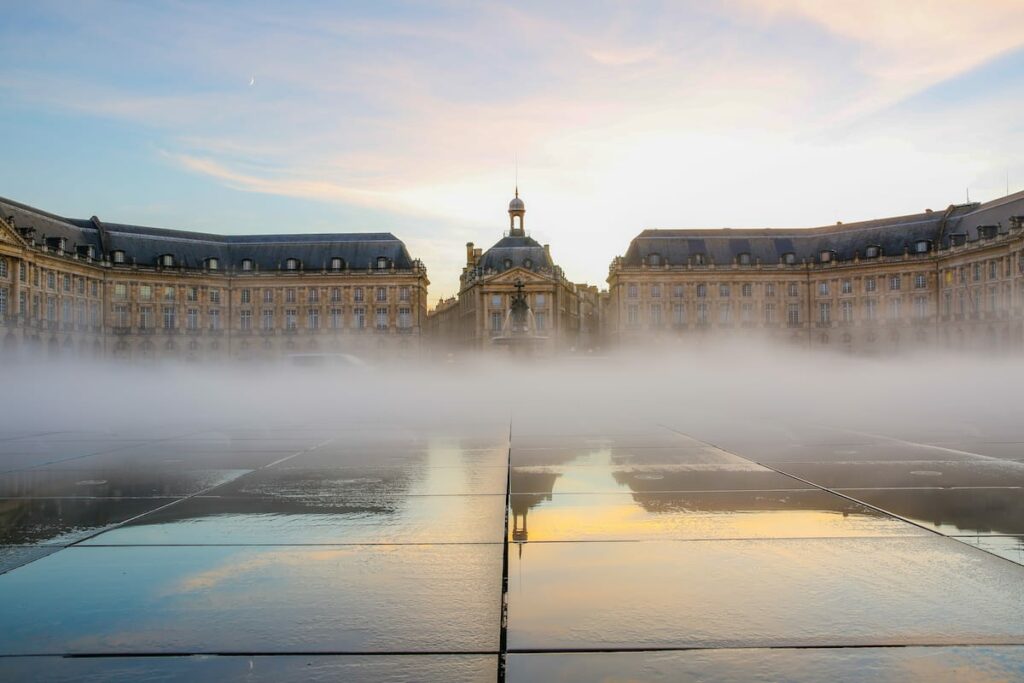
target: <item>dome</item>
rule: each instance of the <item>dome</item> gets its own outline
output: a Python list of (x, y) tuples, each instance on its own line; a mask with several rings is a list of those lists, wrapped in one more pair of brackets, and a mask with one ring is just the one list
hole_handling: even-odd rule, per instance
[(517, 196), (511, 200), (509, 204), (509, 212), (518, 211), (525, 211), (525, 205), (523, 201)]

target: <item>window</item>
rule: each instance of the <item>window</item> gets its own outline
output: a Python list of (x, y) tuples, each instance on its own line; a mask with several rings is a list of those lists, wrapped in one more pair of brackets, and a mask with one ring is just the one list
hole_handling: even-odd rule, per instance
[(684, 285), (680, 284), (673, 285), (673, 298), (682, 298), (684, 295)]
[(333, 303), (337, 303), (341, 301), (341, 289), (338, 287), (333, 287), (330, 291), (330, 301)]
[(360, 330), (365, 329), (366, 324), (365, 315), (365, 308), (361, 307), (355, 307), (353, 311), (354, 320), (356, 329)]
[(113, 264), (125, 264), (125, 252), (121, 250), (115, 250), (111, 253)]
[(186, 312), (186, 326), (188, 330), (197, 330), (199, 327), (199, 311), (195, 308), (189, 308)]
[(22, 291), (19, 292), (18, 311), (19, 315), (24, 316), (28, 316), (28, 303), (27, 292)]
[(22, 283), (27, 281), (27, 264), (24, 262), (19, 262), (19, 279)]
[(652, 266), (661, 266), (661, 258), (660, 254), (654, 253), (649, 256), (649, 264)]
[(881, 247), (876, 245), (868, 245), (865, 250), (865, 258), (871, 259), (879, 257), (881, 253)]
[(662, 308), (660, 303), (652, 303), (649, 310), (650, 316), (650, 324), (655, 327), (660, 327), (662, 323)]
[(800, 309), (799, 304), (792, 303), (788, 305), (787, 314), (787, 321), (790, 326), (798, 326), (800, 323)]
[(248, 331), (252, 329), (252, 311), (248, 310), (244, 310), (240, 312), (240, 330)]
[(943, 309), (943, 313), (944, 317), (949, 318), (952, 312), (952, 292), (946, 291), (944, 294)]
[(876, 291), (877, 287), (877, 282), (875, 276), (865, 278), (864, 284), (866, 292), (872, 292)]
[(299, 269), (299, 260), (295, 258), (289, 258), (285, 260), (285, 269), (289, 271), (295, 271)]
[(491, 308), (502, 308), (501, 294), (493, 294), (491, 297)]
[(285, 309), (285, 329), (289, 331), (293, 331), (297, 329), (297, 313), (296, 309)]
[(745, 283), (741, 285), (741, 297), (748, 298), (752, 296), (752, 283)]
[(56, 290), (56, 274), (52, 271), (47, 272), (47, 285), (48, 289), (52, 290)]
[(65, 328), (70, 328), (73, 324), (72, 300), (67, 299), (62, 300), (62, 309), (61, 320)]
[(799, 296), (799, 283), (795, 282), (790, 282), (787, 289), (788, 289), (787, 293), (789, 297), (795, 297)]
[(650, 294), (651, 298), (661, 298), (661, 288), (660, 284), (652, 284), (651, 287)]
[(535, 308), (544, 308), (546, 305), (546, 297), (544, 293), (537, 293), (535, 296)]
[(408, 329), (412, 327), (411, 322), (411, 309), (407, 307), (398, 308), (398, 327), (401, 329)]
[(719, 286), (718, 296), (723, 298), (730, 297), (731, 287), (728, 283), (721, 283)]
[(320, 292), (319, 288), (313, 287), (309, 287), (307, 294), (307, 303), (319, 303), (320, 299)]
[(738, 261), (739, 265), (746, 266), (751, 265), (752, 261), (751, 255), (748, 253), (741, 253), (738, 257)]
[(925, 273), (919, 273), (915, 275), (914, 282), (914, 287), (917, 289), (922, 289), (926, 287), (927, 283), (927, 279)]
[(901, 289), (901, 275), (895, 274), (890, 276), (889, 281), (889, 291), (897, 291)]
[(764, 322), (767, 324), (774, 324), (776, 321), (776, 307), (775, 303), (770, 302), (764, 304)]
[(832, 250), (824, 250), (819, 253), (819, 261), (822, 263), (827, 263), (832, 262), (835, 254)]
[(240, 289), (240, 302), (243, 304), (251, 304), (251, 290), (247, 288)]
[(638, 288), (637, 284), (633, 283), (629, 283), (627, 286), (627, 297), (632, 299), (638, 298)]
[(375, 326), (377, 330), (387, 330), (389, 322), (388, 317), (388, 309), (385, 307), (376, 307), (376, 315)]
[(254, 263), (252, 259), (245, 258), (241, 262), (241, 270), (245, 272), (252, 271)]
[(818, 283), (818, 296), (828, 296), (830, 292), (829, 285), (828, 281), (822, 281)]
[(92, 279), (90, 288), (92, 297), (98, 297), (98, 282)]
[(696, 286), (696, 294), (697, 298), (705, 298), (707, 293), (707, 285), (705, 284), (701, 283)]
[(309, 308), (307, 311), (307, 328), (312, 331), (318, 330), (320, 326), (319, 317), (319, 309), (315, 308)]
[(186, 287), (186, 301), (190, 302), (194, 302), (198, 301), (198, 287)]
[(841, 294), (851, 294), (853, 291), (852, 281), (848, 279), (844, 279), (841, 284)]
[(173, 306), (163, 306), (163, 328), (166, 330), (171, 330), (176, 328), (176, 308)]
[(333, 271), (338, 271), (342, 270), (343, 266), (343, 260), (338, 257), (333, 257), (330, 261), (330, 269)]
[(262, 291), (263, 293), (263, 303), (268, 304), (274, 302), (274, 290), (264, 288)]
[(209, 303), (214, 304), (221, 304), (220, 289), (218, 288), (209, 288), (208, 293)]
[(296, 288), (287, 288), (285, 291), (285, 303), (290, 304), (296, 303), (297, 297)]
[(176, 296), (176, 292), (175, 287), (171, 286), (167, 286), (164, 290), (164, 301), (174, 301)]
[(788, 252), (783, 254), (782, 258), (783, 262), (787, 265), (796, 265), (796, 257), (795, 253)]
[(831, 302), (819, 302), (819, 323), (827, 325), (831, 323)]
[(70, 274), (63, 274), (63, 291), (70, 292), (72, 288), (72, 279)]
[(100, 308), (99, 303), (93, 302), (90, 305), (90, 313), (91, 325), (95, 328), (99, 328), (100, 324)]
[(113, 306), (114, 321), (114, 325), (119, 328), (126, 328), (130, 325), (129, 320), (129, 315), (127, 306), (123, 304), (118, 304)]
[(331, 329), (336, 330), (340, 329), (342, 325), (343, 319), (342, 309), (338, 308), (331, 308), (329, 312), (330, 324)]
[(685, 324), (686, 320), (685, 307), (683, 303), (675, 303), (673, 306), (673, 323), (676, 325), (680, 325)]
[(993, 260), (989, 262), (989, 270), (988, 279), (997, 279), (997, 262)]
[(410, 287), (404, 286), (399, 288), (399, 301), (406, 302), (410, 300)]
[(151, 306), (141, 306), (139, 310), (139, 329), (153, 329), (153, 310)]
[(741, 307), (741, 323), (748, 324), (753, 322), (753, 304), (749, 303), (743, 303)]
[(376, 287), (375, 300), (377, 302), (387, 302), (387, 289), (384, 287)]
[(922, 320), (926, 318), (928, 314), (928, 305), (927, 297), (923, 296), (917, 296), (914, 300), (914, 317), (919, 320)]
[(269, 331), (274, 329), (274, 310), (266, 309), (262, 311), (261, 318), (261, 328), (265, 331)]
[(6, 259), (0, 257), (0, 277), (7, 278), (9, 273), (8, 268), (8, 263)]
[(77, 286), (77, 293), (81, 295), (85, 295), (86, 286), (86, 282), (85, 278), (77, 278), (76, 284)]
[(973, 280), (978, 282), (981, 278), (981, 263), (973, 263)]
[(122, 300), (127, 298), (127, 285), (123, 283), (116, 283), (114, 286), (114, 298), (117, 299)]
[(7, 316), (7, 308), (8, 290), (5, 286), (0, 289), (0, 316)]
[(719, 324), (727, 324), (731, 323), (731, 308), (730, 304), (726, 302), (727, 303), (719, 303)]
[(701, 266), (705, 265), (706, 261), (705, 255), (701, 253), (697, 253), (693, 255), (693, 261), (694, 265)]
[(50, 295), (47, 299), (47, 320), (52, 323), (52, 322), (56, 322), (56, 299)]
[(490, 313), (491, 329), (492, 333), (498, 333), (501, 331), (503, 322), (502, 321), (502, 313), (495, 311)]
[(766, 283), (764, 286), (764, 293), (765, 297), (774, 297), (776, 292), (774, 283)]
[(921, 254), (929, 252), (931, 247), (931, 242), (927, 240), (920, 240), (915, 243), (915, 249), (916, 253)]
[(708, 323), (708, 304), (703, 302), (698, 304), (697, 311), (697, 324), (701, 326), (706, 326)]
[(356, 302), (360, 302), (364, 301), (364, 291), (362, 287), (356, 287), (353, 292), (353, 300)]
[(378, 256), (376, 262), (378, 270), (388, 269), (388, 259), (382, 256)]
[(894, 321), (900, 319), (901, 311), (901, 300), (897, 298), (889, 299), (889, 319)]
[(211, 309), (208, 311), (209, 325), (209, 329), (216, 331), (221, 329), (220, 309)]
[(639, 307), (635, 304), (631, 304), (627, 306), (627, 324), (633, 326), (637, 325), (639, 321), (639, 312), (638, 314)]
[(218, 270), (219, 266), (219, 262), (217, 258), (208, 258), (207, 261), (207, 268), (213, 271)]
[(535, 325), (537, 332), (542, 332), (546, 330), (546, 314), (542, 312), (535, 313)]
[(173, 267), (175, 262), (173, 255), (169, 254), (165, 254), (159, 257), (159, 265), (166, 267)]

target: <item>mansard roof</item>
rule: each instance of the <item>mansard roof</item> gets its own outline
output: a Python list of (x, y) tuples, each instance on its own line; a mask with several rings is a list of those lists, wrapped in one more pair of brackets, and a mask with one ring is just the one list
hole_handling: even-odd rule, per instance
[(730, 264), (744, 254), (749, 254), (753, 263), (776, 264), (787, 254), (793, 253), (798, 263), (804, 260), (817, 261), (822, 251), (833, 251), (837, 260), (850, 260), (857, 254), (864, 258), (867, 246), (880, 247), (883, 255), (902, 255), (906, 249), (913, 251), (917, 242), (925, 240), (940, 248), (948, 248), (951, 235), (963, 234), (968, 241), (979, 239), (979, 227), (990, 225), (1000, 226), (999, 231), (1005, 233), (1012, 218), (1024, 216), (1024, 191), (984, 204), (953, 205), (946, 210), (811, 228), (699, 229), (647, 229), (633, 239), (623, 259), (623, 266), (638, 266), (648, 261), (655, 253), (670, 264), (683, 265), (698, 254), (717, 264)]
[(271, 234), (267, 235), (225, 235), (104, 222), (94, 217), (90, 219), (64, 218), (0, 197), (0, 216), (12, 219), (16, 228), (34, 228), (32, 237), (41, 243), (45, 239), (65, 238), (68, 252), (79, 246), (93, 246), (98, 257), (120, 250), (125, 252), (126, 262), (154, 266), (158, 257), (167, 254), (174, 256), (176, 265), (200, 268), (210, 258), (217, 258), (221, 268), (238, 267), (244, 259), (251, 259), (260, 270), (277, 270), (289, 258), (296, 258), (307, 268), (326, 268), (333, 257), (342, 258), (350, 269), (375, 267), (377, 258), (384, 257), (398, 269), (410, 269), (414, 263), (403, 242), (390, 233)]
[[(500, 272), (517, 267), (529, 270), (549, 269), (553, 266), (550, 262), (546, 251), (542, 245), (529, 236), (510, 236), (504, 237), (482, 254), (478, 265), (484, 272), (493, 271)], [(528, 260), (530, 265), (525, 265)]]

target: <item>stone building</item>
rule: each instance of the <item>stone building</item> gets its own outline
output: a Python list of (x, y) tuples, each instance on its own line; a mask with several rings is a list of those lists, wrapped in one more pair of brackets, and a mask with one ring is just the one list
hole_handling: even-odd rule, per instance
[(1024, 195), (1023, 191), (985, 204), (950, 205), (947, 210), (809, 229), (692, 229), (646, 230), (634, 238), (625, 254), (611, 263), (604, 323), (609, 340), (620, 344), (644, 340), (670, 344), (715, 333), (762, 336), (811, 347), (831, 347), (867, 353), (913, 348), (1022, 348), (1024, 344)]
[(581, 338), (581, 320), (587, 324), (590, 298), (597, 299), (584, 287), (571, 283), (552, 259), (549, 245), (542, 245), (527, 234), (524, 227), (525, 205), (517, 190), (508, 207), (509, 231), (487, 251), (475, 247), (472, 242), (466, 244), (466, 263), (461, 274), (459, 291), (455, 300), (441, 301), (431, 314), (431, 329), (441, 345), (477, 349), (490, 348), (505, 330), (512, 300), (519, 282), (529, 304), (536, 336), (545, 339), (538, 347), (547, 352), (575, 349)]
[(0, 338), (5, 349), (43, 350), (52, 353), (146, 359), (168, 357), (189, 359), (270, 358), (302, 353), (353, 353), (361, 355), (387, 351), (415, 351), (426, 317), (427, 274), (422, 262), (411, 258), (402, 242), (390, 234), (219, 235), (107, 223), (93, 217), (87, 220), (64, 218), (0, 198)]

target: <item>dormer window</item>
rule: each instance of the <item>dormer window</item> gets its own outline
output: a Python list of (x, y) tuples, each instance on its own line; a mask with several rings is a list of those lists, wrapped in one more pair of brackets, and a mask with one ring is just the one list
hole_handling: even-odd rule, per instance
[(299, 260), (295, 258), (288, 258), (285, 262), (285, 270), (291, 271), (295, 271), (299, 269)]
[(241, 270), (247, 272), (253, 270), (253, 260), (248, 258), (241, 260)]
[(831, 250), (822, 250), (819, 254), (819, 262), (824, 263), (828, 263), (833, 261), (835, 254), (835, 252)]
[(77, 251), (79, 255), (89, 259), (95, 258), (95, 247), (91, 245), (83, 245), (77, 247)]
[(991, 239), (996, 237), (998, 233), (998, 226), (994, 225), (985, 225), (978, 228), (979, 237), (983, 239)]
[(649, 255), (649, 264), (652, 266), (661, 266), (661, 258), (660, 254), (653, 253)]
[(208, 269), (212, 271), (218, 270), (219, 263), (218, 258), (212, 257), (207, 259), (206, 264)]
[(931, 240), (918, 240), (915, 244), (915, 252), (919, 254), (928, 253), (931, 249)]
[(524, 267), (528, 269), (532, 268), (533, 263), (532, 259), (526, 258), (523, 263)]
[(164, 254), (159, 257), (158, 260), (159, 265), (163, 267), (174, 267), (174, 256), (170, 254)]
[(693, 255), (693, 261), (694, 265), (701, 266), (705, 265), (706, 261), (706, 256), (702, 253), (697, 253)]
[(745, 266), (749, 266), (752, 262), (752, 258), (750, 253), (743, 252), (738, 255), (738, 261), (739, 265)]
[(878, 258), (881, 254), (881, 247), (877, 245), (870, 245), (865, 248), (865, 258), (871, 259)]
[(952, 246), (962, 246), (966, 243), (966, 239), (967, 235), (964, 233), (956, 233), (950, 235), (950, 242)]
[(512, 266), (512, 260), (508, 258), (504, 259), (503, 265), (505, 269), (510, 269)]
[(122, 250), (114, 250), (111, 254), (111, 259), (114, 264), (121, 264), (125, 263), (125, 252)]
[(789, 265), (796, 265), (796, 257), (795, 253), (791, 252), (787, 252), (782, 255), (782, 260), (784, 264)]
[(339, 271), (343, 269), (344, 265), (343, 259), (339, 257), (333, 257), (330, 261), (330, 270), (335, 271)]
[(388, 258), (382, 256), (377, 257), (376, 266), (378, 270), (387, 269), (388, 265)]

